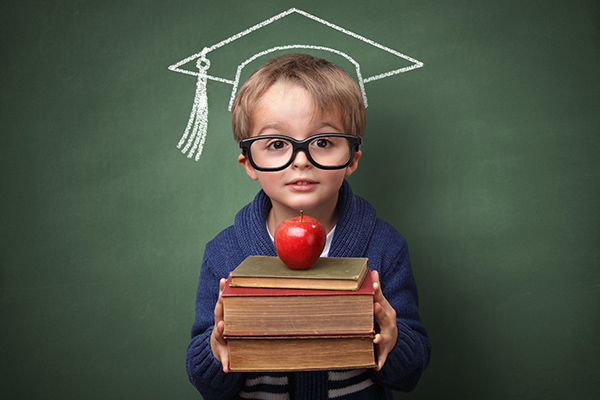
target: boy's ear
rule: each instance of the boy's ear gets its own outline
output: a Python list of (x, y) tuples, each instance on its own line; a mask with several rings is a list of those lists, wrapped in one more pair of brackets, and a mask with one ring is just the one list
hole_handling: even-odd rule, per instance
[(258, 177), (248, 158), (245, 154), (241, 153), (238, 157), (238, 162), (242, 165), (243, 165), (249, 177), (254, 180), (258, 180)]
[(346, 177), (350, 176), (357, 168), (358, 166), (358, 162), (362, 154), (360, 150), (355, 152), (354, 157), (351, 163), (346, 167), (345, 174)]

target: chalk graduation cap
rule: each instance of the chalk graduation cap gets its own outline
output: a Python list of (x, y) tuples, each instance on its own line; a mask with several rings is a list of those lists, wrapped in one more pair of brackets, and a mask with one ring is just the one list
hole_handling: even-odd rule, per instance
[[(366, 108), (368, 105), (365, 84), (422, 67), (423, 63), (415, 59), (327, 21), (296, 8), (290, 9), (252, 26), (170, 66), (171, 71), (197, 76), (196, 92), (190, 117), (184, 132), (177, 146), (185, 154), (198, 161), (202, 152), (207, 133), (208, 117), (207, 80), (230, 84), (232, 88), (229, 104), (230, 111), (246, 66), (261, 57), (266, 56), (270, 59), (278, 52), (305, 52), (318, 51), (343, 57), (355, 71), (347, 71), (355, 77), (360, 88)], [(224, 77), (208, 74), (211, 64), (209, 56), (214, 59), (212, 52), (225, 46), (232, 47), (237, 44), (234, 49), (228, 52), (228, 59), (233, 54), (237, 58), (233, 65), (239, 62), (234, 74), (231, 61), (227, 61), (231, 69)], [(300, 30), (299, 34), (292, 33), (290, 38), (280, 33)], [(294, 15), (302, 20), (288, 21)], [(254, 40), (244, 38), (253, 33)], [(368, 70), (368, 76), (364, 76), (363, 69)], [(219, 70), (226, 69), (220, 63)], [(282, 22), (284, 18), (291, 24)], [(386, 61), (384, 57), (393, 58)], [(367, 69), (364, 64), (370, 64)]]

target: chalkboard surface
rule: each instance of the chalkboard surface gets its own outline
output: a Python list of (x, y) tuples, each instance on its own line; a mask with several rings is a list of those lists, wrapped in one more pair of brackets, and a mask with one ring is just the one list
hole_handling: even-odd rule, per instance
[[(3, 1), (0, 7), (1, 56), (0, 93), (2, 238), (0, 256), (0, 386), (5, 399), (61, 399), (116, 398), (135, 399), (200, 398), (185, 376), (184, 356), (193, 319), (196, 286), (205, 243), (233, 221), (234, 214), (260, 190), (237, 163), (238, 148), (232, 138), (228, 108), (232, 84), (211, 79), (205, 84), (209, 119), (201, 157), (196, 163), (178, 149), (198, 95), (197, 76), (170, 71), (168, 67), (282, 12), (294, 7), (423, 63), (414, 69), (365, 83), (368, 120), (359, 170), (349, 179), (352, 187), (407, 238), (420, 296), (421, 315), (433, 345), (432, 360), (411, 399), (596, 399), (600, 390), (600, 90), (600, 6), (596, 0), (422, 1), (159, 1), (95, 2), (59, 1)], [(273, 47), (271, 34), (254, 32), (210, 60), (210, 74), (233, 80), (241, 51), (255, 52)], [(392, 66), (389, 53), (372, 55), (361, 48), (352, 53), (365, 77), (413, 65), (408, 58)], [(312, 45), (328, 30), (308, 29), (294, 15), (281, 35), (301, 37)], [(350, 59), (330, 52), (333, 59), (357, 74)]]

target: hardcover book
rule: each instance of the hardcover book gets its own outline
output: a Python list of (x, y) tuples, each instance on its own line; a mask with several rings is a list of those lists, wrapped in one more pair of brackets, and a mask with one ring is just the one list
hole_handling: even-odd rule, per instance
[(232, 338), (228, 339), (230, 370), (234, 372), (289, 371), (333, 370), (338, 369), (372, 368), (376, 366), (376, 358), (372, 339), (374, 335), (353, 335), (349, 336), (276, 337)]
[(373, 298), (374, 293), (371, 275), (366, 273), (361, 286), (357, 291), (327, 290), (246, 288), (232, 287), (230, 277), (222, 293), (223, 300), (225, 329), (223, 333), (227, 336), (272, 336), (331, 335), (370, 334), (374, 329)]
[(339, 290), (357, 290), (361, 285), (368, 271), (368, 258), (350, 258), (322, 257), (307, 270), (296, 270), (288, 268), (278, 257), (262, 256), (248, 256), (230, 275), (231, 279), (230, 287), (252, 287), (275, 288), (304, 289)]

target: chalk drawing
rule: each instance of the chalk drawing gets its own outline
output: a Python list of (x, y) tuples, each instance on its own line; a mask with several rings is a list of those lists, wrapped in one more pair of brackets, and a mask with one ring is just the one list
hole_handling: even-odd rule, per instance
[[(185, 130), (177, 146), (189, 158), (194, 157), (197, 162), (202, 153), (208, 127), (208, 114), (207, 79), (233, 85), (228, 108), (230, 112), (236, 94), (243, 68), (254, 60), (258, 58), (276, 51), (299, 49), (323, 50), (342, 56), (355, 66), (358, 83), (365, 103), (365, 107), (369, 106), (364, 84), (423, 67), (422, 62), (320, 18), (296, 8), (290, 9), (274, 16), (215, 44), (170, 66), (169, 70), (194, 76), (198, 78), (195, 96), (189, 120)], [(317, 45), (303, 44), (276, 46), (257, 53), (241, 63), (238, 67), (234, 80), (227, 79), (207, 74), (211, 62), (206, 56), (211, 52), (222, 47), (293, 13), (298, 14), (331, 28), (412, 63), (413, 64), (369, 77), (363, 78), (359, 63), (347, 54), (335, 49)], [(197, 71), (191, 71), (180, 67), (195, 60)]]
[(274, 47), (256, 54), (240, 64), (237, 69), (235, 80), (233, 82), (233, 88), (229, 103), (228, 111), (230, 111), (233, 104), (239, 83), (241, 72), (246, 65), (256, 59), (270, 53), (277, 51), (295, 49), (307, 49), (328, 51), (344, 57), (355, 66), (358, 81), (366, 108), (367, 104), (367, 99), (361, 72), (359, 63), (345, 53), (334, 49), (321, 46), (307, 45), (287, 45), (285, 46), (280, 46)]

